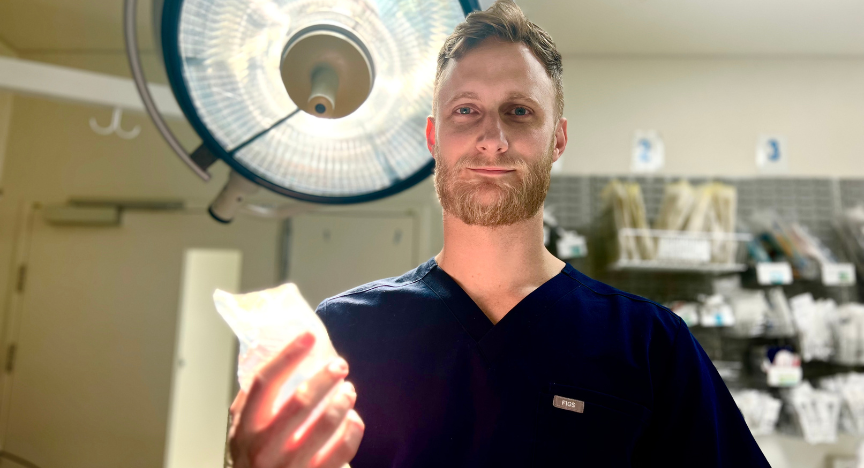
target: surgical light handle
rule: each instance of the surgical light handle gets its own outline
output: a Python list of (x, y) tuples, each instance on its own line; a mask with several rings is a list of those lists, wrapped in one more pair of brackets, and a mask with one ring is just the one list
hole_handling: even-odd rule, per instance
[(174, 151), (189, 168), (205, 181), (209, 181), (211, 176), (206, 170), (197, 165), (172, 132), (161, 115), (147, 86), (138, 50), (136, 16), (137, 6), (137, 0), (125, 0), (124, 7), (124, 28), (125, 44), (133, 80), (147, 112), (159, 132), (168, 143), (170, 148)]

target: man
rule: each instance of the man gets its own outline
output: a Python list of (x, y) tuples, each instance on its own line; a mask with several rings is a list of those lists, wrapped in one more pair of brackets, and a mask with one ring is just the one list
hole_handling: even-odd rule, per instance
[[(681, 320), (666, 308), (592, 280), (550, 254), (543, 246), (542, 205), (549, 185), (551, 164), (561, 156), (567, 144), (567, 122), (563, 115), (562, 61), (549, 35), (526, 19), (514, 2), (501, 0), (486, 11), (470, 15), (445, 43), (439, 56), (432, 116), (427, 121), (426, 140), (436, 161), (435, 186), (444, 211), (444, 248), (437, 256), (402, 276), (370, 283), (324, 301), (318, 308), (338, 353), (351, 363), (353, 385), (339, 382), (348, 374), (346, 361), (338, 360), (307, 382), (285, 405), (270, 415), (276, 391), (311, 344), (310, 336), (297, 340), (260, 372), (248, 395), (239, 395), (232, 408), (231, 451), (237, 468), (339, 467), (350, 461), (354, 467), (503, 467), (552, 466), (609, 467), (650, 466), (677, 467), (768, 467), (766, 462), (714, 367)], [(311, 408), (323, 400), (326, 408), (320, 418), (311, 417)]]

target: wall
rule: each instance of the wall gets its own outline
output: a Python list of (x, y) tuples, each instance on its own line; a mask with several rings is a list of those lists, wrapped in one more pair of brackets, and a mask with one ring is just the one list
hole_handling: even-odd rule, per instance
[[(11, 120), (12, 106), (12, 102), (13, 98), (12, 93), (0, 91), (0, 198), (2, 198), (3, 176), (3, 171), (7, 142), (9, 125)], [(0, 56), (9, 56), (13, 57), (17, 56), (16, 52), (9, 46), (0, 39)]]
[(564, 60), (566, 107), (570, 139), (563, 163), (565, 174), (620, 174), (628, 171), (633, 134), (636, 129), (656, 129), (663, 135), (666, 148), (666, 166), (661, 174), (746, 176), (755, 174), (755, 153), (757, 137), (760, 133), (774, 133), (787, 136), (791, 176), (864, 177), (864, 130), (864, 59), (824, 58), (571, 57)]
[[(103, 125), (110, 121), (110, 109), (16, 95), (9, 133), (3, 179), (4, 194), (0, 202), (0, 304), (6, 304), (6, 294), (11, 286), (9, 276), (17, 267), (10, 263), (22, 203), (64, 203), (71, 197), (151, 198), (205, 198), (219, 188), (207, 186), (194, 178), (177, 158), (173, 157), (145, 115), (124, 114), (124, 128), (141, 125), (141, 135), (133, 140), (123, 140), (115, 136), (101, 137), (89, 128), (88, 120), (94, 116)], [(195, 140), (190, 130), (179, 136), (186, 141)]]
[[(31, 96), (16, 95), (8, 99), (14, 106), (8, 133), (8, 142), (1, 140), (7, 151), (2, 183), (5, 193), (0, 199), (0, 337), (18, 265), (14, 265), (15, 236), (19, 224), (21, 207), (24, 203), (61, 204), (72, 198), (150, 199), (175, 199), (197, 208), (204, 208), (222, 187), (229, 172), (224, 164), (212, 166), (213, 181), (206, 183), (202, 182), (171, 152), (146, 115), (132, 112), (123, 113), (123, 128), (141, 127), (141, 134), (133, 140), (124, 140), (113, 135), (105, 137), (95, 134), (88, 125), (91, 117), (104, 126), (111, 120), (111, 109), (102, 107), (50, 100)], [(241, 280), (241, 290), (260, 289), (278, 280), (275, 265), (280, 245), (281, 221), (250, 220), (239, 217), (233, 226), (255, 231), (255, 236), (245, 235), (236, 243), (246, 245), (243, 262), (246, 270)], [(418, 216), (416, 241), (423, 262), (435, 252), (429, 253), (441, 239), (440, 222), (435, 222), (436, 208), (431, 182), (427, 180), (416, 188), (382, 201), (358, 206), (324, 208), (341, 212), (364, 210), (413, 210)], [(122, 58), (107, 54), (66, 54), (28, 53), (19, 55), (26, 60), (36, 60), (122, 76), (128, 73)], [(173, 122), (175, 132), (187, 148), (194, 148), (200, 141), (185, 122)], [(148, 427), (158, 440), (161, 433), (155, 430), (167, 416), (167, 411), (155, 411)], [(134, 328), (134, 320), (128, 320), (129, 314), (113, 314), (113, 326), (124, 329)], [(154, 275), (145, 274), (134, 277), (138, 286), (153, 288), (160, 284)], [(252, 199), (263, 202), (289, 203), (287, 199), (262, 191)], [(99, 292), (99, 297), (108, 300), (123, 298), (122, 292), (110, 288)], [(155, 387), (161, 389), (170, 377), (170, 373), (154, 371)], [(169, 273), (169, 268), (162, 261), (153, 259), (153, 269)], [(140, 370), (152, 369), (161, 362), (152, 356)], [(167, 407), (167, 391), (157, 395), (160, 408)], [(225, 233), (224, 227), (215, 222), (206, 223), (206, 228)], [(271, 239), (249, 247), (252, 238)], [(155, 346), (170, 356), (170, 348)], [(165, 340), (172, 343), (171, 333), (164, 333)], [(59, 232), (67, 242), (71, 242), (66, 232)], [(33, 274), (28, 287), (30, 291), (35, 283)], [(85, 318), (92, 320), (98, 314), (92, 313)], [(84, 371), (80, 369), (74, 366), (69, 371)], [(156, 227), (150, 227), (157, 232), (164, 232)]]
[[(228, 174), (227, 166), (219, 163), (211, 167), (212, 181), (205, 183), (196, 177), (168, 147), (145, 114), (130, 112), (124, 113), (122, 126), (126, 129), (141, 125), (141, 134), (134, 140), (124, 140), (113, 135), (105, 137), (95, 134), (89, 127), (89, 119), (95, 117), (100, 125), (106, 125), (112, 116), (109, 108), (49, 100), (35, 97), (16, 95), (14, 99), (15, 110), (11, 119), (3, 178), (4, 195), (0, 199), (0, 328), (13, 273), (18, 269), (11, 263), (19, 211), (22, 203), (64, 203), (71, 198), (153, 199), (179, 199), (194, 207), (206, 207), (223, 186)], [(431, 183), (428, 179), (416, 188), (382, 201), (347, 207), (322, 207), (318, 209), (336, 211), (373, 210), (416, 210), (421, 218), (417, 237), (420, 258), (424, 261), (436, 252), (442, 242), (440, 216)], [(86, 54), (27, 54), (24, 59), (44, 59), (48, 62), (123, 76), (127, 72), (123, 62), (112, 56), (100, 57)], [(173, 126), (176, 134), (188, 150), (194, 148), (201, 142), (187, 123), (174, 121)], [(251, 200), (272, 203), (291, 203), (289, 199), (262, 190)], [(262, 251), (275, 254), (279, 245), (261, 245)], [(213, 229), (220, 227), (214, 222)]]

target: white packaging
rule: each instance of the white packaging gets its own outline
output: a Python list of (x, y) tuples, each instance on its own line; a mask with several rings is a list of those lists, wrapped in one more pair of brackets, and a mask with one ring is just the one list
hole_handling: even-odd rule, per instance
[(731, 307), (720, 294), (716, 294), (706, 298), (703, 302), (700, 308), (700, 325), (704, 327), (726, 327), (735, 325), (735, 317)]
[(303, 298), (295, 284), (287, 283), (279, 287), (251, 293), (234, 295), (217, 289), (213, 295), (217, 310), (238, 338), (240, 343), (238, 377), (241, 388), (247, 392), (256, 372), (274, 357), (289, 343), (306, 330), (316, 337), (314, 346), (282, 387), (274, 405), (278, 407), (293, 394), (298, 385), (307, 380), (337, 356), (325, 327), (318, 316)]
[(770, 309), (770, 305), (767, 301), (763, 290), (739, 290), (729, 296), (728, 300), (731, 306), (735, 316), (735, 324), (734, 333), (738, 336), (759, 336), (764, 332), (766, 319)]
[(800, 428), (805, 441), (812, 444), (825, 443), (835, 443), (837, 439), (837, 432), (841, 406), (841, 397), (835, 393), (813, 389), (808, 382), (804, 382), (800, 385), (792, 389), (786, 396), (796, 420)]
[(732, 396), (738, 406), (749, 428), (754, 435), (765, 435), (774, 433), (782, 405), (781, 401), (773, 397), (768, 393), (755, 390), (744, 390), (732, 392)]
[(789, 300), (792, 310), (794, 320), (800, 336), (801, 354), (805, 362), (816, 360), (823, 361), (828, 361), (834, 353), (834, 338), (831, 328), (833, 323), (837, 322), (837, 311), (836, 303), (832, 300), (820, 300), (816, 301), (809, 292), (793, 297)]
[(826, 377), (820, 381), (820, 386), (824, 389), (839, 395), (842, 399), (843, 406), (841, 411), (840, 420), (841, 426), (845, 431), (859, 436), (864, 435), (864, 374), (860, 373), (847, 373)]

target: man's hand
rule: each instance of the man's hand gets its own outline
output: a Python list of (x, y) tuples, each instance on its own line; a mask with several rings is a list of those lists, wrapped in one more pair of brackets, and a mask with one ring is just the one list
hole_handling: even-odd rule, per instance
[[(347, 363), (341, 358), (336, 359), (307, 381), (300, 385), (292, 396), (274, 412), (272, 408), (281, 387), (314, 344), (314, 336), (307, 332), (286, 346), (277, 356), (257, 373), (247, 393), (241, 390), (231, 406), (232, 424), (229, 434), (229, 446), (234, 468), (341, 468), (356, 455), (364, 430), (364, 424), (353, 408), (357, 397), (353, 385), (342, 381), (348, 373)], [(310, 417), (313, 410), (323, 399), (324, 409), (315, 421)]]

